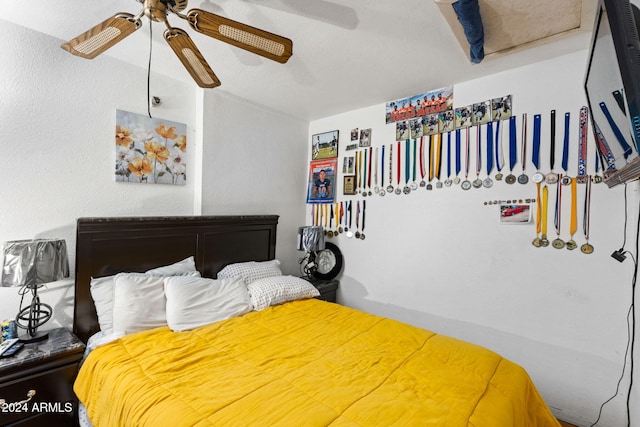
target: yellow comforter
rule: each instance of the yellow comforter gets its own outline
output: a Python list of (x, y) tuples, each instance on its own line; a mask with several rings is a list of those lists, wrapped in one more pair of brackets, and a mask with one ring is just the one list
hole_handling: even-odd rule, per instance
[(515, 427), (520, 426), (559, 426), (523, 368), (484, 348), (401, 323), (330, 303), (309, 299), (285, 304), (206, 326), (187, 332), (175, 333), (166, 327), (129, 335), (93, 351), (82, 366), (74, 387), (95, 427), (136, 426), (455, 426)]

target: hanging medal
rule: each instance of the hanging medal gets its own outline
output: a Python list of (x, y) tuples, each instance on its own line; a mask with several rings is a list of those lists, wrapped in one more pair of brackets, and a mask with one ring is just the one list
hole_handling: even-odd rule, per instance
[(603, 182), (603, 179), (601, 175), (599, 175), (600, 169), (600, 156), (596, 149), (595, 158), (595, 169), (594, 176), (592, 176), (592, 182), (597, 184)]
[(559, 179), (558, 174), (554, 173), (555, 162), (556, 140), (556, 110), (551, 110), (550, 117), (550, 171), (545, 177), (545, 182), (550, 185), (557, 183)]
[(387, 193), (391, 193), (390, 194), (394, 192), (393, 181), (393, 144), (390, 144), (389, 155), (389, 184), (386, 189)]
[(378, 184), (378, 175), (379, 155), (379, 149), (380, 148), (376, 147), (375, 152), (374, 174), (373, 180), (374, 182), (374, 192), (375, 194), (379, 194), (380, 188)]
[(348, 203), (348, 206), (346, 210), (346, 215), (347, 217), (345, 221), (348, 221), (348, 227), (345, 226), (345, 230), (347, 238), (351, 238), (353, 237), (352, 224), (352, 203), (351, 199)]
[(591, 195), (591, 180), (587, 180), (586, 185), (584, 205), (583, 214), (583, 231), (586, 242), (580, 248), (583, 254), (591, 254), (594, 250), (593, 246), (589, 242), (590, 213)]
[(502, 138), (502, 134), (503, 136), (501, 122), (499, 119), (496, 123), (494, 142), (495, 140), (495, 151), (496, 167), (498, 172), (495, 177), (496, 181), (502, 181), (503, 178), (502, 169), (504, 165), (504, 155)]
[(517, 159), (517, 134), (516, 117), (512, 115), (509, 119), (509, 158), (510, 172), (505, 179), (506, 184), (514, 184), (517, 179), (513, 173), (513, 169), (516, 163)]
[(412, 181), (410, 186), (412, 190), (416, 191), (418, 187), (418, 183), (416, 182), (417, 174), (417, 139), (413, 139), (413, 162)]
[(425, 187), (426, 185), (425, 177), (424, 156), (424, 136), (420, 136), (419, 158), (420, 172), (421, 176), (420, 187)]
[(578, 162), (578, 168), (577, 179), (579, 184), (586, 183), (588, 179), (586, 171), (587, 153), (587, 130), (588, 110), (586, 106), (583, 106), (580, 111), (579, 128), (579, 139)]
[(540, 156), (541, 134), (541, 115), (537, 113), (534, 117), (533, 145), (532, 148), (532, 162), (536, 168), (536, 171), (532, 177), (532, 181), (535, 183), (541, 183), (544, 179), (544, 175), (540, 171)]
[(397, 143), (397, 168), (396, 172), (397, 184), (395, 191), (395, 194), (398, 195), (402, 194), (402, 189), (400, 185), (401, 169), (401, 144), (399, 140)]
[(435, 172), (436, 184), (436, 188), (442, 188), (443, 184), (440, 179), (441, 174), (442, 152), (442, 134), (438, 132), (436, 139), (436, 145)]
[(482, 164), (481, 147), (481, 126), (477, 124), (476, 131), (476, 179), (472, 183), (473, 188), (482, 188), (483, 183), (479, 176), (481, 169)]
[(357, 201), (356, 216), (356, 230), (355, 235), (356, 239), (360, 239), (359, 223), (360, 213), (360, 200)]
[(366, 200), (363, 200), (362, 205), (362, 231), (359, 238), (363, 241), (366, 237), (364, 233), (365, 229), (365, 225), (366, 205)]
[(527, 114), (523, 112), (522, 119), (522, 137), (521, 146), (522, 168), (522, 174), (518, 176), (517, 181), (521, 184), (527, 184), (529, 180), (528, 176), (525, 172), (526, 168), (526, 161), (527, 139)]
[(364, 157), (364, 161), (362, 167), (363, 171), (362, 178), (362, 196), (365, 197), (368, 195), (366, 186), (367, 180), (367, 150), (363, 148), (362, 152)]
[(456, 128), (455, 133), (455, 139), (456, 153), (455, 160), (456, 174), (452, 182), (457, 185), (459, 184), (461, 180), (459, 176), (461, 169), (461, 130)]
[(333, 209), (331, 205), (325, 205), (329, 212), (328, 213), (329, 220), (328, 228), (325, 232), (325, 234), (330, 238), (334, 237), (333, 236), (333, 231), (334, 213)]
[[(600, 102), (600, 107), (608, 122), (618, 142), (623, 150), (623, 155), (626, 160), (633, 151), (629, 144), (626, 141), (624, 136), (620, 130), (612, 116), (609, 111), (608, 108), (604, 102)], [(637, 120), (634, 120), (635, 125), (637, 126)]]
[(343, 224), (344, 210), (344, 202), (340, 202), (339, 213), (339, 228), (338, 230), (340, 234), (344, 232)]
[(487, 178), (483, 181), (483, 185), (485, 188), (489, 188), (494, 184), (490, 176), (493, 168), (493, 123), (488, 121), (487, 126), (487, 160), (486, 158), (487, 166)]
[(562, 168), (564, 172), (564, 176), (560, 179), (561, 185), (568, 185), (572, 184), (572, 178), (568, 176), (568, 167), (569, 145), (570, 123), (570, 112), (565, 113), (564, 128), (563, 149)]
[(577, 243), (573, 239), (574, 234), (577, 230), (577, 180), (574, 178), (570, 178), (571, 192), (571, 201), (570, 224), (570, 240), (566, 242), (566, 248), (569, 250), (573, 250), (577, 248)]
[[(616, 170), (615, 159), (609, 145), (608, 144), (596, 122), (593, 122), (595, 137), (599, 149), (598, 151), (603, 155), (606, 160), (607, 164), (607, 172)], [(603, 170), (604, 168), (604, 160), (603, 162)]]
[(408, 195), (411, 191), (411, 189), (409, 185), (410, 171), (410, 166), (411, 162), (410, 155), (410, 140), (406, 138), (405, 145), (405, 184), (403, 189), (403, 193)]
[(469, 168), (469, 156), (470, 150), (469, 143), (469, 128), (465, 128), (465, 147), (464, 154), (465, 170), (464, 175), (465, 179), (461, 184), (461, 188), (464, 190), (469, 190), (473, 184), (468, 180)]
[(380, 188), (378, 193), (380, 196), (384, 196), (386, 192), (385, 191), (384, 183), (385, 169), (384, 170), (385, 162), (385, 145), (382, 145), (381, 154), (381, 161), (380, 168), (381, 166), (380, 180), (381, 178), (380, 184)]
[(453, 182), (451, 178), (451, 154), (452, 150), (451, 139), (451, 132), (448, 132), (447, 135), (447, 178), (444, 182), (445, 187), (449, 187), (451, 186)]
[(547, 238), (547, 224), (548, 202), (548, 188), (545, 184), (542, 189), (542, 202), (541, 225), (541, 246), (545, 247), (549, 245), (549, 241)]
[(536, 190), (537, 194), (536, 201), (536, 236), (532, 243), (535, 247), (542, 247), (542, 241), (540, 237), (541, 227), (541, 221), (542, 209), (541, 202), (542, 204), (541, 197), (541, 183), (536, 183)]
[(560, 238), (561, 230), (561, 217), (562, 185), (558, 184), (556, 186), (556, 199), (555, 204), (554, 223), (556, 234), (556, 238), (552, 242), (552, 246), (557, 249), (561, 249), (565, 246), (565, 242)]

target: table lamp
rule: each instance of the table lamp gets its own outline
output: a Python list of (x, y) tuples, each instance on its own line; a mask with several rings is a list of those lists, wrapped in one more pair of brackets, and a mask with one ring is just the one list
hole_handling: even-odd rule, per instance
[[(68, 258), (65, 239), (37, 239), (33, 240), (11, 241), (4, 243), (1, 286), (17, 286), (21, 288), (18, 293), (21, 297), (19, 312), (16, 317), (16, 327), (26, 330), (26, 334), (19, 337), (21, 342), (33, 342), (48, 339), (48, 332), (37, 332), (39, 328), (51, 318), (53, 311), (51, 306), (40, 301), (38, 290), (43, 284), (63, 279), (69, 276)], [(25, 303), (25, 297), (31, 294), (31, 301)]]
[(301, 271), (307, 279), (311, 279), (316, 271), (317, 269), (316, 256), (316, 252), (320, 251), (325, 249), (324, 232), (322, 226), (305, 226), (298, 229), (297, 249), (305, 252), (305, 256), (300, 261)]

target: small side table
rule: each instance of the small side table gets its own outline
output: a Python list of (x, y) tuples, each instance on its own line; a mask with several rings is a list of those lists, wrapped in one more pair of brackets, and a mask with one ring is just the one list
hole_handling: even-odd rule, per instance
[(330, 302), (336, 303), (337, 299), (337, 290), (339, 286), (340, 281), (336, 279), (328, 280), (321, 280), (313, 279), (311, 280), (307, 279), (317, 288), (320, 293), (321, 294), (315, 298)]
[(0, 425), (21, 426), (76, 426), (78, 402), (72, 388), (77, 374), (85, 346), (72, 332), (64, 328), (50, 330), (48, 340), (28, 344), (15, 356), (7, 358), (0, 358)]

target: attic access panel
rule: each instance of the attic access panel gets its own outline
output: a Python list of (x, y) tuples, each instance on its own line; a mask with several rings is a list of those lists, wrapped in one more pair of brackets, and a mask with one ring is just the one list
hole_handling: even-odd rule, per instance
[[(580, 31), (591, 31), (595, 10), (588, 4), (590, 0), (541, 0), (534, 2), (523, 0), (478, 0), (483, 23), (485, 39), (484, 45), (485, 59), (499, 56), (519, 50), (552, 42), (564, 37), (573, 35)], [(455, 0), (435, 0), (466, 55), (469, 56), (469, 45), (465, 37), (463, 30), (451, 5)]]

